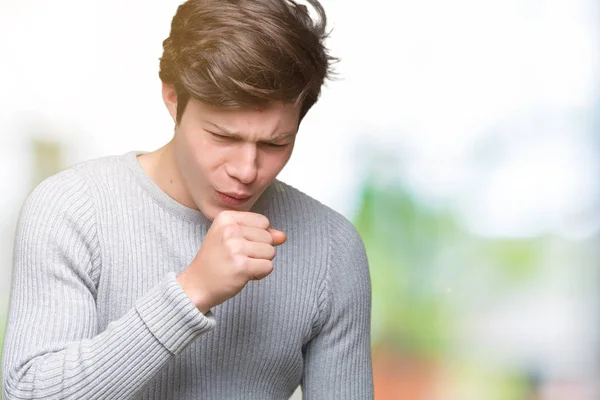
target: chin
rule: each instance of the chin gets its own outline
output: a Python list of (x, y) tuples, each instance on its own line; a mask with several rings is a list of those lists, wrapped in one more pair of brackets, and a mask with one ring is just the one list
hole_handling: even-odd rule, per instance
[(231, 207), (215, 205), (213, 205), (212, 204), (202, 208), (199, 208), (200, 210), (206, 218), (212, 221), (218, 216), (221, 212), (229, 210), (240, 211), (245, 211), (247, 210), (238, 209)]

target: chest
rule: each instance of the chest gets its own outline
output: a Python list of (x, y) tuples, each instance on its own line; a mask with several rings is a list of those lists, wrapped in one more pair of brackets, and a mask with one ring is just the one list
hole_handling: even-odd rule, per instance
[[(282, 343), (293, 342), (297, 348), (309, 339), (318, 315), (317, 305), (325, 257), (315, 257), (314, 246), (303, 241), (307, 234), (289, 235), (285, 244), (277, 248), (273, 273), (259, 281), (250, 281), (239, 294), (212, 310), (218, 322), (217, 327), (211, 334), (227, 341), (232, 346), (238, 343), (259, 343), (258, 348), (270, 338), (278, 338)], [(135, 219), (119, 222), (103, 227), (104, 232), (101, 244), (102, 267), (98, 283), (97, 305), (99, 329), (103, 331), (110, 321), (119, 318), (135, 305), (135, 301), (157, 284), (170, 272), (180, 273), (189, 265), (201, 247), (208, 228), (179, 221), (162, 222), (163, 218), (156, 218), (151, 222)]]

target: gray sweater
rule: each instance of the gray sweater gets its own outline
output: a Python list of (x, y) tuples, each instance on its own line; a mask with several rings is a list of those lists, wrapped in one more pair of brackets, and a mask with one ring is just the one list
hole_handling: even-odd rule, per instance
[(367, 260), (362, 240), (351, 223), (340, 214), (277, 179), (250, 210), (267, 215), (273, 227), (286, 232), (288, 241), (277, 249), (273, 272), (263, 280), (251, 282), (236, 296), (205, 314), (199, 313), (180, 286), (175, 276), (187, 267), (196, 254), (211, 223), (199, 212), (177, 203), (153, 183), (132, 153), (84, 162), (46, 179), (30, 193), (21, 211), (15, 239), (13, 281), (4, 350), (2, 379), (4, 400), (27, 399), (287, 399), (301, 383), (304, 399), (372, 399), (373, 395), (370, 343), (371, 288)]

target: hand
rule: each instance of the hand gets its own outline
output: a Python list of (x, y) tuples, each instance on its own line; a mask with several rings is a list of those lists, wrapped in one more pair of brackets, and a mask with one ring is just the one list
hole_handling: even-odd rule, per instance
[(269, 228), (270, 224), (268, 218), (260, 214), (249, 212), (227, 211), (220, 212), (214, 220), (196, 256), (192, 262), (177, 278), (188, 296), (201, 312), (205, 313), (210, 309), (234, 296), (241, 291), (250, 280), (259, 280), (264, 278), (272, 272), (276, 246), (283, 244), (287, 240), (284, 232)]

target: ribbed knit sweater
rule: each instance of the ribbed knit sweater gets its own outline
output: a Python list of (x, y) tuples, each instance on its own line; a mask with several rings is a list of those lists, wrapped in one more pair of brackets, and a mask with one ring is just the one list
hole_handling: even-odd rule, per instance
[(273, 273), (260, 281), (250, 281), (240, 293), (203, 315), (193, 304), (175, 278), (194, 258), (211, 223), (200, 211), (183, 206), (160, 189), (145, 172), (136, 158), (139, 151), (82, 162), (46, 179), (31, 192), (21, 210), (15, 238), (13, 279), (4, 349), (2, 378), (4, 399), (288, 399), (300, 384), (304, 399), (371, 399), (373, 395), (370, 343), (371, 286), (364, 244), (352, 224), (337, 212), (277, 179), (250, 210), (268, 216), (272, 227), (286, 232), (287, 242), (277, 248)]

